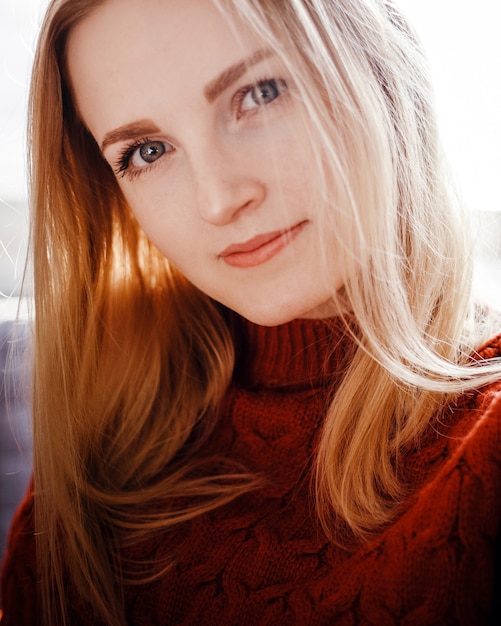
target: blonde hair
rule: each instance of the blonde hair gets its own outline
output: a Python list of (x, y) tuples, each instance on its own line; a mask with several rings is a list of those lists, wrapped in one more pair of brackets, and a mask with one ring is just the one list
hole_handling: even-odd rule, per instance
[[(35, 279), (34, 435), (37, 547), (43, 585), (44, 614), (48, 624), (67, 623), (65, 576), (67, 572), (73, 588), (107, 625), (126, 624), (120, 589), (131, 578), (120, 559), (121, 546), (215, 508), (259, 485), (259, 479), (219, 459), (204, 458), (203, 443), (217, 419), (218, 406), (230, 381), (234, 360), (234, 315), (191, 286), (145, 238), (120, 192), (114, 177), (73, 106), (65, 65), (65, 44), (69, 31), (103, 0), (52, 0), (43, 24), (34, 66), (30, 102), (32, 237)], [(317, 514), (331, 539), (337, 540), (334, 515), (348, 523), (354, 534), (361, 538), (390, 520), (405, 494), (397, 476), (398, 454), (418, 438), (436, 412), (452, 395), (488, 382), (501, 374), (500, 364), (466, 365), (482, 330), (472, 316), (470, 299), (471, 257), (447, 178), (437, 138), (424, 57), (412, 32), (393, 2), (378, 0), (223, 0), (214, 0), (226, 17), (244, 20), (286, 63), (303, 100), (315, 150), (326, 225), (344, 234), (338, 243), (346, 260), (346, 279), (342, 294), (334, 294), (352, 313), (346, 329), (353, 334), (358, 348), (326, 415), (316, 466)], [(162, 501), (162, 514), (150, 513), (152, 501)]]

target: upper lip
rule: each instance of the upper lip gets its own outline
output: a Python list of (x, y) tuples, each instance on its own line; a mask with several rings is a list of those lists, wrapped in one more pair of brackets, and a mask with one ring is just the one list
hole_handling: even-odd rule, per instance
[(258, 235), (244, 242), (232, 244), (227, 247), (221, 252), (219, 254), (220, 257), (226, 257), (236, 253), (240, 253), (251, 252), (281, 236), (293, 230), (298, 226), (299, 226), (304, 222), (301, 222), (292, 227)]

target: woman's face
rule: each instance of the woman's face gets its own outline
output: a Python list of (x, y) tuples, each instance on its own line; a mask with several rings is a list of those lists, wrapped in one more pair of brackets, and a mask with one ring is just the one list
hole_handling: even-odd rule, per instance
[[(327, 236), (315, 214), (316, 178), (300, 93), (296, 92), (289, 75), (277, 56), (242, 26), (236, 31), (208, 0), (108, 0), (72, 30), (68, 43), (68, 67), (79, 111), (117, 177), (120, 186), (143, 230), (164, 255), (197, 287), (216, 300), (258, 324), (275, 325), (301, 317), (322, 317), (334, 314), (331, 292), (341, 286), (340, 260), (335, 253), (334, 237)], [(319, 249), (320, 239), (327, 244), (330, 287), (322, 279), (325, 260)]]

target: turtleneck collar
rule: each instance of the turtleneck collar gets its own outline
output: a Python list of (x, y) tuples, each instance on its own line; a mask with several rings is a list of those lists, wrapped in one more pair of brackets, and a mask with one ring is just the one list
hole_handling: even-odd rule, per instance
[(235, 376), (237, 383), (252, 389), (265, 388), (315, 388), (332, 383), (340, 377), (353, 355), (354, 341), (347, 332), (346, 325), (340, 317), (331, 319), (299, 319), (283, 325), (271, 327), (260, 326), (242, 319)]

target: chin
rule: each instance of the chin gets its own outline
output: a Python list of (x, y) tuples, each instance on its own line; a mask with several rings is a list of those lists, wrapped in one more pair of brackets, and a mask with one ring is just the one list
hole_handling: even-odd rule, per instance
[(307, 307), (302, 304), (283, 306), (266, 306), (261, 309), (257, 308), (247, 308), (240, 310), (236, 310), (237, 313), (252, 323), (269, 327), (282, 325), (290, 322), (296, 319), (324, 319), (336, 316), (340, 310), (332, 299), (327, 302), (323, 301), (319, 304)]

